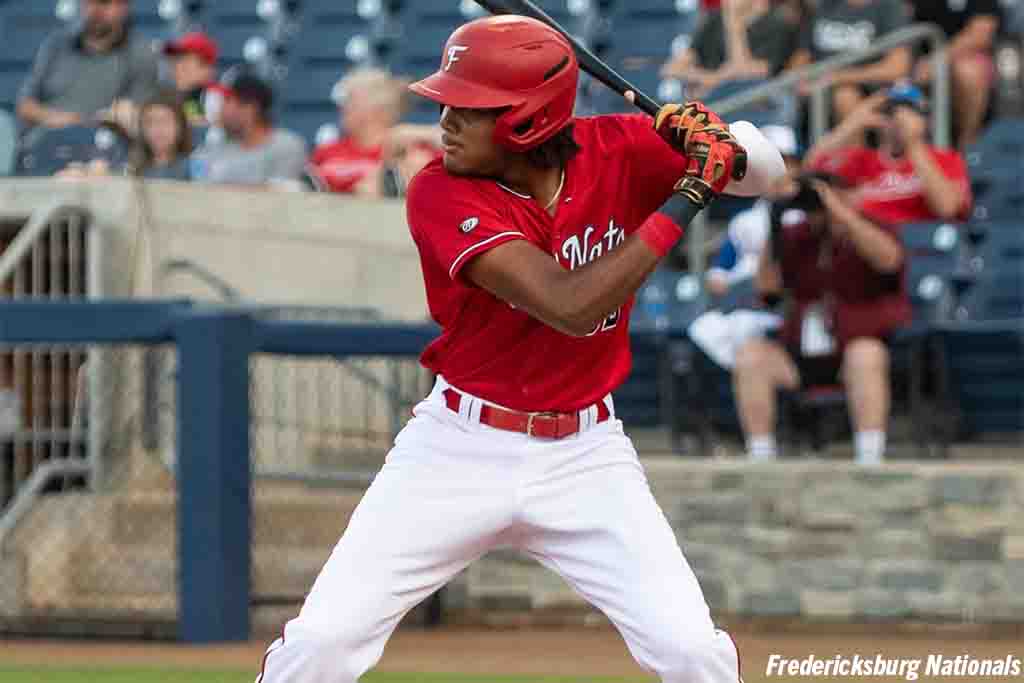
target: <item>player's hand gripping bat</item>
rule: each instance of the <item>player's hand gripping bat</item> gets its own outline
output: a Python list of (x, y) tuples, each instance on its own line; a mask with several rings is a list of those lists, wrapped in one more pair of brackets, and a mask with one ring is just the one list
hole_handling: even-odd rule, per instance
[[(729, 131), (727, 125), (697, 102), (684, 105), (668, 105), (664, 108), (648, 95), (637, 88), (608, 65), (552, 18), (530, 0), (474, 0), (493, 14), (515, 14), (532, 18), (543, 22), (564, 36), (573, 48), (581, 69), (597, 80), (621, 95), (632, 93), (630, 101), (642, 111), (655, 118), (657, 131), (670, 145), (688, 154), (689, 131), (708, 125), (716, 130), (716, 138), (727, 142), (729, 138), (736, 149), (734, 162), (731, 166), (731, 178), (738, 181), (746, 177), (746, 153)], [(693, 109), (696, 105), (698, 116), (704, 116), (703, 122), (692, 118)], [(683, 116), (684, 111), (692, 116)]]

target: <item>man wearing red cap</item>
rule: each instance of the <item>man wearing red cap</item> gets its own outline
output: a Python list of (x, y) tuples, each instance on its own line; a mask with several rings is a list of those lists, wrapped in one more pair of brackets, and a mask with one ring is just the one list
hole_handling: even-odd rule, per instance
[(442, 106), (443, 159), (429, 163), (408, 188), (408, 223), (420, 254), (430, 312), (443, 330), (421, 359), (439, 377), (432, 393), (418, 404), (296, 617), (268, 650), (260, 683), (354, 683), (376, 663), (401, 616), (480, 556), (497, 547), (515, 548), (555, 571), (613, 621), (637, 661), (668, 683), (737, 683), (739, 655), (729, 635), (715, 628), (699, 585), (649, 487), (635, 449), (616, 418), (611, 393), (631, 370), (628, 325), (635, 291), (679, 239), (690, 220), (722, 191), (758, 194), (785, 171), (781, 156), (750, 124), (728, 126), (699, 103), (665, 106), (654, 121), (644, 115), (574, 118), (578, 72), (575, 53), (566, 39), (542, 23), (515, 15), (479, 19), (457, 29), (445, 46), (439, 71), (411, 88)]
[(175, 90), (183, 100), (186, 113), (191, 124), (195, 126), (207, 124), (203, 103), (203, 96), (206, 89), (215, 79), (219, 50), (217, 44), (205, 33), (191, 32), (165, 44), (163, 52), (172, 61), (172, 71)]

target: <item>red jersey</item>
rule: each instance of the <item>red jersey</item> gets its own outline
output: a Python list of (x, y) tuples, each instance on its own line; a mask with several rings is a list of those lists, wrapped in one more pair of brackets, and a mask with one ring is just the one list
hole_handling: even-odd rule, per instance
[(408, 224), (420, 253), (428, 303), (432, 317), (443, 329), (441, 336), (426, 348), (421, 362), (456, 387), (508, 408), (526, 411), (575, 411), (591, 405), (622, 383), (631, 369), (628, 327), (632, 299), (584, 338), (565, 335), (469, 282), (460, 274), (468, 262), (486, 251), (513, 240), (528, 240), (567, 269), (579, 268), (618, 246), (667, 200), (676, 181), (684, 174), (686, 160), (654, 133), (651, 119), (640, 114), (574, 119), (574, 138), (582, 149), (566, 168), (565, 185), (553, 217), (534, 200), (489, 179), (460, 177), (449, 174), (437, 159), (424, 168), (410, 183), (407, 199)]
[[(844, 179), (854, 190), (857, 206), (862, 214), (876, 223), (889, 224), (900, 224), (933, 220), (937, 218), (926, 202), (920, 175), (916, 173), (910, 160), (905, 157), (895, 159), (874, 149), (854, 147), (826, 154), (814, 164), (815, 169), (830, 172)], [(953, 150), (928, 147), (932, 157), (946, 176), (957, 183), (966, 199), (958, 214), (962, 221), (968, 218), (971, 204), (970, 184), (965, 163), (960, 154)]]
[[(823, 306), (827, 325), (841, 348), (857, 337), (883, 338), (911, 320), (911, 307), (905, 288), (904, 267), (895, 273), (880, 273), (864, 260), (848, 240), (831, 240), (826, 244), (824, 232), (814, 232), (801, 217), (794, 221), (787, 220), (789, 212), (783, 212), (782, 219), (786, 235), (783, 241), (783, 280), (793, 296), (793, 308), (788, 311), (780, 335), (787, 347), (799, 348), (803, 317), (808, 308), (816, 303)], [(899, 226), (886, 223), (878, 226), (896, 239), (900, 239)], [(790, 215), (802, 217), (802, 212), (794, 212)]]
[(381, 167), (383, 155), (382, 146), (359, 147), (351, 137), (345, 137), (335, 142), (317, 147), (309, 161), (332, 192), (345, 193), (354, 192), (356, 185), (369, 175), (378, 171)]

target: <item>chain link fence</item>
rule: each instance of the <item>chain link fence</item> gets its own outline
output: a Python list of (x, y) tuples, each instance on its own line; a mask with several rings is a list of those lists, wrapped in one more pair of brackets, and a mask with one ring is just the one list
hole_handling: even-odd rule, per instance
[[(14, 467), (11, 452), (28, 458), (76, 457), (84, 467), (72, 476), (56, 474), (31, 491), (22, 477), (0, 523), (0, 631), (42, 633), (103, 633), (128, 636), (177, 633), (179, 575), (175, 462), (178, 377), (175, 346), (20, 346), (7, 352), (27, 358), (49, 354), (51, 368), (60, 368), (67, 381), (53, 382), (54, 394), (67, 394), (65, 439), (43, 448), (55, 434), (38, 418), (19, 432), (17, 449), (4, 451), (4, 468)], [(346, 525), (349, 516), (417, 401), (427, 394), (433, 378), (419, 366), (416, 356), (340, 358), (255, 354), (250, 357), (250, 442), (252, 478), (252, 579), (255, 631), (266, 632), (294, 614)], [(274, 319), (366, 322), (377, 318), (372, 311), (296, 308), (259, 309), (259, 315)], [(38, 376), (43, 365), (32, 366)]]

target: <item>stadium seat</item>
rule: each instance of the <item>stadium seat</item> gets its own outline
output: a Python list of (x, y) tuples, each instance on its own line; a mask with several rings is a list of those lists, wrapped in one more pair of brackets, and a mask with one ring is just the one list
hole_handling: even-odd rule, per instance
[(80, 126), (48, 130), (43, 132), (30, 148), (21, 151), (17, 171), (20, 176), (51, 176), (73, 162), (87, 163), (96, 159), (104, 159), (113, 167), (123, 164), (127, 158), (127, 144), (109, 129)]
[(28, 66), (23, 69), (8, 69), (0, 67), (0, 108), (14, 111), (19, 91), (24, 81), (28, 74)]
[(698, 278), (691, 274), (662, 267), (652, 274), (638, 292), (630, 320), (634, 365), (631, 375), (615, 394), (617, 410), (630, 424), (652, 426), (663, 422), (663, 418), (671, 415), (675, 401), (670, 401), (672, 378), (667, 366), (669, 336), (683, 337), (689, 325), (703, 309), (706, 300)]
[(14, 166), (17, 130), (15, 120), (12, 114), (4, 110), (0, 110), (0, 177), (11, 175)]
[(966, 155), (966, 159), (969, 171), (973, 179), (976, 172), (991, 173), (1001, 168), (1015, 175), (1019, 175), (1020, 161), (1024, 156), (1024, 118), (1008, 118), (995, 121), (983, 134), (976, 144), (969, 149)]
[[(258, 10), (259, 0), (216, 0), (205, 3), (204, 7), (212, 20), (218, 24), (227, 23), (251, 23), (259, 18)], [(339, 0), (337, 4), (342, 4)]]
[(953, 319), (960, 321), (978, 321), (1009, 320), (1017, 318), (1024, 318), (1024, 270), (1018, 266), (977, 273), (964, 274), (959, 281), (962, 291), (958, 298)]
[(332, 90), (347, 70), (353, 66), (352, 62), (345, 60), (293, 57), (288, 62), (288, 67), (280, 86), (280, 100), (288, 105), (320, 105), (333, 107)]
[(337, 126), (338, 120), (337, 109), (330, 105), (322, 106), (288, 106), (283, 109), (279, 118), (279, 124), (283, 127), (293, 131), (305, 139), (311, 151), (316, 145), (317, 135), (324, 126)]
[(25, 70), (26, 74), (42, 42), (56, 30), (63, 26), (52, 12), (45, 14), (35, 14), (13, 13), (6, 16), (0, 23), (0, 39), (4, 47), (0, 52), (0, 68), (13, 69), (19, 68)]
[(987, 433), (1008, 434), (1017, 443), (1024, 428), (1024, 362), (1024, 317), (1005, 321), (973, 323), (952, 323), (941, 326), (936, 333), (936, 347), (940, 360), (940, 378), (946, 419), (956, 422), (960, 437), (974, 437)]
[(989, 187), (983, 194), (975, 197), (972, 219), (980, 221), (1007, 219), (1024, 217), (1024, 184), (1019, 177), (1020, 169), (1018, 157), (1017, 177), (1011, 180), (1005, 180)]

